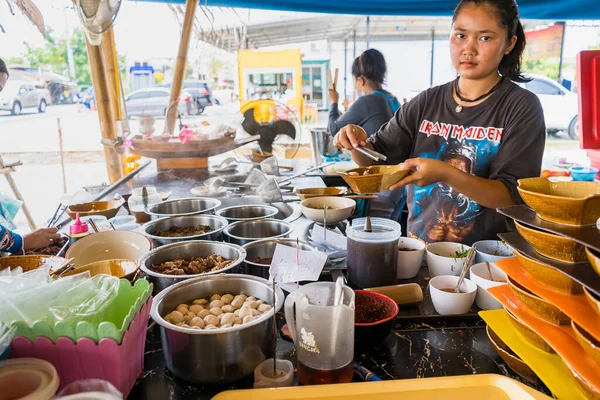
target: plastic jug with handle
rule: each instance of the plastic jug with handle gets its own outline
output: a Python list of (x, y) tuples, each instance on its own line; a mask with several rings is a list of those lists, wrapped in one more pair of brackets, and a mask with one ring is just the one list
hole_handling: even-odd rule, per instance
[(318, 282), (305, 285), (289, 295), (285, 303), (285, 312), (286, 320), (296, 346), (297, 360), (297, 369), (299, 380), (303, 385), (320, 384), (347, 383), (352, 381), (353, 373), (354, 347), (354, 321), (355, 295), (352, 289), (343, 284), (342, 278), (335, 283), (331, 282)]

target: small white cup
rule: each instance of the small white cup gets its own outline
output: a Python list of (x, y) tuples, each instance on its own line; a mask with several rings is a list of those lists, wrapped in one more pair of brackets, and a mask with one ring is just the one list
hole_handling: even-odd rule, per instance
[[(418, 273), (422, 263), (426, 245), (419, 240), (402, 236), (399, 240), (398, 245), (399, 250), (397, 266), (397, 279), (407, 279), (415, 277)], [(401, 250), (402, 248), (412, 249), (410, 251)]]
[(431, 279), (429, 283), (430, 293), (435, 311), (441, 315), (458, 315), (467, 313), (470, 309), (475, 299), (477, 290), (477, 286), (468, 279), (464, 279), (461, 285), (460, 290), (466, 293), (453, 293), (443, 291), (440, 289), (455, 289), (459, 279), (457, 276), (438, 276)]
[[(503, 308), (502, 304), (495, 299), (488, 291), (489, 288), (506, 284), (507, 276), (501, 269), (494, 264), (490, 262), (490, 269), (494, 280), (490, 280), (485, 263), (479, 263), (472, 266), (469, 271), (470, 280), (477, 285), (477, 293), (475, 301), (478, 307), (484, 310), (502, 309)], [(502, 280), (505, 282), (498, 282), (495, 280)]]
[(486, 261), (492, 263), (500, 260), (505, 258), (514, 257), (514, 253), (511, 248), (502, 241), (496, 240), (482, 240), (477, 242), (472, 245), (476, 250), (476, 263), (482, 263)]
[[(459, 276), (465, 261), (466, 261), (466, 254), (471, 247), (463, 244), (450, 242), (439, 242), (430, 244), (426, 248), (426, 257), (430, 275), (432, 277), (447, 275)], [(457, 252), (460, 253), (464, 253), (464, 257), (456, 257)]]
[(276, 367), (277, 371), (283, 372), (282, 376), (275, 378), (265, 376), (265, 373), (273, 371), (273, 359), (271, 358), (264, 361), (255, 368), (254, 373), (254, 388), (268, 388), (293, 386), (294, 380), (294, 368), (292, 363), (288, 360), (276, 359)]

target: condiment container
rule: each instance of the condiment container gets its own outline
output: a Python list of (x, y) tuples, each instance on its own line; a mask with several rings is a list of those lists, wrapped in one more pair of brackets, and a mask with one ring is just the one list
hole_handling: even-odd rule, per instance
[(43, 360), (32, 358), (18, 358), (0, 362), (0, 388), (2, 388), (1, 398), (6, 399), (49, 400), (54, 397), (59, 385), (59, 378), (56, 369), (48, 362)]
[[(149, 186), (144, 187), (136, 188), (132, 189), (132, 194), (128, 200), (128, 206), (131, 214), (135, 216), (138, 223), (149, 222), (150, 218), (145, 212), (146, 207), (162, 202), (162, 198), (155, 187)], [(143, 192), (145, 188), (146, 193)]]
[(85, 221), (81, 221), (79, 213), (76, 214), (76, 219), (69, 227), (69, 235), (70, 239), (69, 240), (71, 246), (78, 240), (90, 234), (88, 225)]
[(365, 288), (391, 285), (396, 284), (398, 252), (398, 243), (401, 233), (401, 227), (399, 223), (383, 218), (371, 218), (372, 232), (365, 232), (366, 218), (354, 219), (347, 231), (347, 246), (348, 256), (347, 260), (348, 282), (351, 287), (362, 289)]
[(271, 358), (264, 361), (255, 368), (254, 373), (254, 388), (265, 388), (280, 387), (293, 386), (294, 382), (294, 368), (292, 363), (288, 360), (276, 360), (276, 370), (278, 374), (277, 377), (273, 377), (273, 359)]

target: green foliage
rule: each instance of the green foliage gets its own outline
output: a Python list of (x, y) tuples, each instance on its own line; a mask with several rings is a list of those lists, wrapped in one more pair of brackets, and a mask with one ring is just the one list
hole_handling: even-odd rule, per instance
[(523, 71), (537, 74), (546, 76), (554, 80), (558, 80), (559, 68), (559, 61), (537, 60), (525, 60), (523, 64)]

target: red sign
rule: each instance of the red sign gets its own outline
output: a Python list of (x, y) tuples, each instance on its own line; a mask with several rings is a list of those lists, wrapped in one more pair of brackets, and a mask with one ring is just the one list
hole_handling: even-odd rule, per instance
[(525, 33), (527, 42), (524, 58), (528, 60), (559, 59), (560, 57), (562, 39), (564, 31), (564, 24), (556, 24), (547, 28), (538, 30), (530, 31)]

